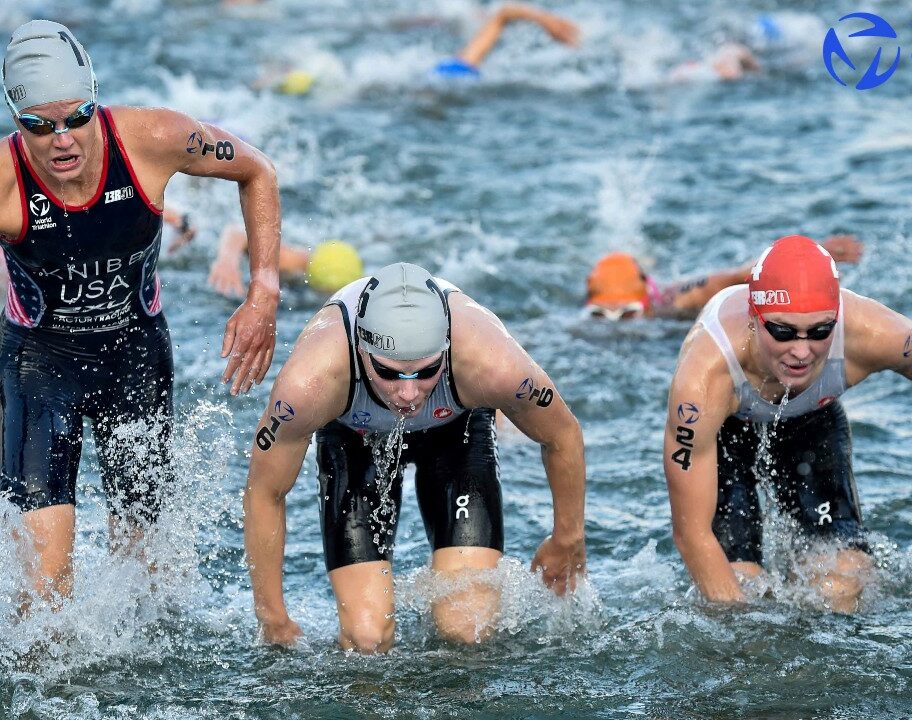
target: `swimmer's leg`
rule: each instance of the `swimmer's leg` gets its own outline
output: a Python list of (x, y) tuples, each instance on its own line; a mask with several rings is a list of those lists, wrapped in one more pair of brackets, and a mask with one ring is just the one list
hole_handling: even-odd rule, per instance
[(795, 440), (784, 454), (785, 466), (781, 468), (782, 475), (791, 481), (779, 488), (778, 501), (783, 510), (795, 519), (803, 536), (816, 541), (841, 543), (834, 560), (831, 554), (811, 554), (801, 561), (810, 584), (817, 589), (827, 607), (835, 612), (848, 614), (856, 611), (861, 593), (872, 575), (873, 565), (862, 519), (851, 459), (852, 449), (851, 431), (844, 409), (838, 400), (821, 409), (803, 417), (799, 431), (794, 434)]
[(481, 643), (492, 635), (496, 618), (500, 608), (500, 589), (483, 580), (473, 580), (474, 571), (494, 569), (503, 555), (500, 551), (484, 547), (450, 547), (436, 550), (432, 557), (432, 568), (451, 582), (455, 582), (459, 589), (433, 602), (433, 616), (439, 634), (449, 641), (467, 644)]
[(378, 478), (371, 451), (359, 434), (335, 421), (317, 431), (316, 438), (321, 526), (326, 567), (336, 599), (340, 626), (339, 643), (342, 648), (368, 654), (387, 651), (393, 646), (395, 627), (393, 584), (391, 567), (395, 534), (401, 504), (402, 482), (401, 465), (392, 481)]
[(809, 577), (810, 582), (816, 589), (822, 598), (826, 607), (836, 613), (851, 614), (857, 611), (860, 597), (866, 585), (874, 567), (872, 558), (864, 551), (853, 548), (837, 550), (835, 563), (829, 558), (817, 556), (808, 558), (806, 562), (811, 570)]
[(718, 486), (717, 505), (712, 524), (712, 528), (738, 580), (758, 577), (762, 572), (762, 518), (754, 470), (756, 451), (759, 441), (752, 427), (735, 418), (729, 418), (723, 425), (717, 437), (718, 469)]
[[(27, 512), (23, 516), (23, 523), (29, 534), (27, 549), (31, 551), (25, 564), (36, 594), (57, 608), (62, 600), (71, 596), (73, 585), (72, 555), (75, 539), (75, 504), (59, 504)], [(21, 611), (26, 613), (30, 603), (26, 594)]]
[(444, 582), (455, 584), (454, 591), (433, 603), (433, 614), (440, 636), (452, 641), (470, 644), (482, 641), (491, 635), (500, 605), (500, 590), (478, 572), (495, 568), (503, 553), (503, 514), (493, 410), (476, 409), (443, 427), (427, 433), (428, 438), (416, 460), (416, 491), (428, 539), (433, 549), (432, 568), (442, 574)]
[(76, 480), (82, 447), (82, 418), (77, 409), (80, 387), (73, 377), (56, 366), (50, 352), (4, 322), (0, 340), (0, 404), (2, 408), (2, 452), (0, 456), (0, 489), (21, 512), (25, 533), (14, 536), (31, 586), (22, 590), (21, 612), (26, 612), (33, 593), (55, 605), (71, 594), (73, 582), (72, 554), (74, 541)]
[(353, 650), (366, 654), (387, 652), (393, 646), (395, 629), (395, 611), (391, 563), (385, 559), (348, 565), (331, 571), (329, 576), (336, 599), (339, 621), (339, 644), (345, 650)]
[(158, 520), (163, 500), (173, 481), (171, 442), (173, 427), (173, 362), (167, 325), (160, 314), (129, 330), (129, 341), (109, 355), (111, 369), (107, 383), (98, 385), (86, 405), (86, 414), (92, 418), (100, 467), (109, 510), (109, 538), (112, 551), (141, 556), (145, 530)]

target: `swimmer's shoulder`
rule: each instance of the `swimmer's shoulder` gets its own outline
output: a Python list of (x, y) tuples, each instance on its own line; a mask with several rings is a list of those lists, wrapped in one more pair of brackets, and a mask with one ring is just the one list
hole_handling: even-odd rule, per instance
[(318, 311), (302, 330), (288, 359), (277, 377), (274, 392), (318, 405), (324, 410), (322, 414), (331, 419), (344, 411), (351, 379), (351, 367), (352, 361), (349, 340), (340, 307), (335, 306), (325, 306)]

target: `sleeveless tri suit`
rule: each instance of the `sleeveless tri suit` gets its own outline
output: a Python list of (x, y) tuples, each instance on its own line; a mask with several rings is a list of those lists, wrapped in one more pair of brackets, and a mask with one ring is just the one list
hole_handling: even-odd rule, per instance
[[(707, 304), (698, 321), (715, 341), (726, 360), (740, 407), (722, 426), (717, 438), (718, 466), (718, 499), (712, 528), (730, 561), (762, 562), (762, 520), (757, 485), (763, 481), (771, 489), (780, 512), (794, 521), (804, 541), (810, 538), (837, 539), (851, 547), (868, 551), (851, 461), (851, 433), (845, 412), (837, 398), (846, 390), (844, 351), (844, 319), (841, 306), (829, 354), (820, 375), (808, 388), (781, 404), (766, 401), (750, 384), (737, 360), (731, 343), (719, 319), (719, 309), (727, 298), (745, 289), (743, 285), (722, 290)], [(768, 454), (759, 451), (768, 447)]]
[(162, 313), (160, 284), (156, 271), (162, 228), (161, 212), (152, 205), (141, 189), (108, 110), (98, 107), (103, 133), (103, 170), (96, 194), (82, 207), (67, 206), (38, 178), (25, 153), (19, 132), (8, 138), (17, 174), (24, 224), (19, 236), (3, 247), (9, 272), (8, 296), (0, 341), (0, 404), (2, 408), (2, 447), (0, 488), (24, 511), (60, 504), (75, 504), (75, 483), (81, 452), (84, 415), (92, 421), (105, 489), (111, 511), (138, 520), (153, 520), (159, 511), (161, 485), (170, 477), (167, 448), (171, 432), (173, 367), (169, 331)]
[[(460, 404), (451, 370), (450, 349), (445, 352), (444, 371), (420, 413), (405, 422), (400, 460), (389, 477), (379, 483), (371, 443), (381, 442), (394, 429), (396, 417), (376, 394), (369, 381), (359, 353), (354, 321), (359, 298), (369, 278), (363, 278), (340, 289), (326, 304), (340, 309), (349, 342), (351, 379), (347, 407), (341, 416), (316, 432), (321, 524), (327, 571), (355, 563), (391, 559), (401, 500), (403, 473), (406, 464), (414, 463), (416, 492), (428, 540), (433, 548), (477, 546), (503, 550), (503, 515), (493, 410), (487, 408), (467, 409)], [(435, 279), (448, 303), (449, 294), (459, 290), (441, 279)]]

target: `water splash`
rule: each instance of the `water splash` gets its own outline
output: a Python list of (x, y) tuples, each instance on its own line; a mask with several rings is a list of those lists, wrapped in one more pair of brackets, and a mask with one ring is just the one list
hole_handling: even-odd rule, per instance
[(371, 513), (372, 527), (376, 530), (373, 536), (373, 541), (382, 554), (392, 549), (392, 540), (394, 536), (398, 514), (394, 494), (394, 483), (398, 482), (400, 477), (399, 466), (402, 451), (404, 447), (403, 442), (406, 417), (399, 415), (393, 428), (389, 433), (369, 433), (364, 436), (365, 446), (370, 446), (376, 471), (374, 481), (377, 487), (378, 503)]
[[(22, 515), (7, 500), (0, 503), (0, 672), (23, 672), (36, 683), (51, 682), (62, 675), (117, 658), (141, 657), (148, 661), (160, 660), (183, 647), (188, 615), (212, 602), (211, 582), (200, 573), (199, 545), (222, 543), (220, 528), (222, 516), (240, 516), (240, 495), (225, 492), (222, 481), (226, 473), (233, 432), (231, 417), (225, 406), (202, 401), (177, 417), (174, 426), (181, 429), (171, 441), (173, 477), (162, 493), (159, 519), (128, 552), (109, 552), (106, 504), (91, 486), (80, 486), (77, 498), (77, 533), (74, 551), (74, 595), (55, 612), (46, 601), (35, 600), (25, 618), (16, 613), (21, 589), (28, 586), (21, 555), (12, 537), (14, 532), (23, 533)], [(149, 455), (147, 436), (163, 431), (164, 419), (155, 417), (121, 426), (114, 431), (122, 452), (143, 470), (152, 467), (154, 473), (164, 472)], [(89, 471), (97, 479), (97, 466)]]

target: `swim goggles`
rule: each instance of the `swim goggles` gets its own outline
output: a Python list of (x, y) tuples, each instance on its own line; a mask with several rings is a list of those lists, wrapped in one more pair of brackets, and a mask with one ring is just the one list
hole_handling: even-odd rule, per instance
[(838, 316), (832, 320), (815, 325), (807, 329), (805, 335), (801, 336), (797, 328), (791, 326), (765, 320), (757, 307), (752, 302), (751, 304), (763, 326), (773, 339), (778, 342), (787, 342), (795, 340), (821, 341), (827, 339), (833, 331), (837, 323)]
[(84, 102), (71, 113), (63, 119), (63, 129), (56, 129), (57, 122), (29, 113), (17, 113), (16, 118), (26, 130), (35, 135), (44, 136), (54, 133), (59, 135), (67, 132), (72, 129), (83, 127), (91, 120), (96, 108), (96, 103), (91, 100)]
[(439, 372), (444, 359), (444, 355), (442, 352), (439, 359), (431, 364), (420, 369), (412, 373), (403, 373), (399, 371), (381, 364), (376, 361), (373, 355), (368, 354), (373, 369), (377, 376), (384, 380), (392, 381), (399, 380), (427, 380), (433, 378)]
[(606, 307), (598, 305), (592, 305), (588, 306), (590, 316), (595, 317), (603, 317), (611, 321), (630, 320), (643, 317), (645, 310), (645, 304), (641, 301), (634, 301), (615, 307)]

